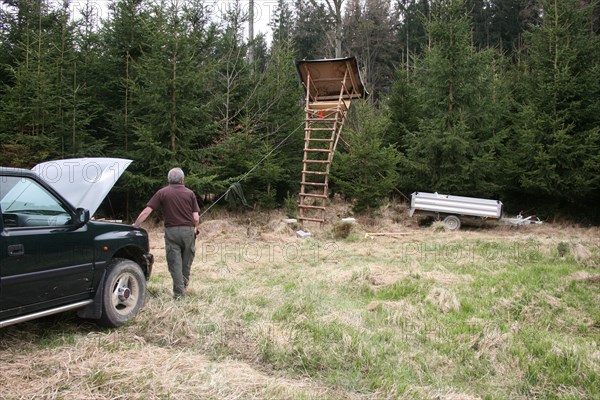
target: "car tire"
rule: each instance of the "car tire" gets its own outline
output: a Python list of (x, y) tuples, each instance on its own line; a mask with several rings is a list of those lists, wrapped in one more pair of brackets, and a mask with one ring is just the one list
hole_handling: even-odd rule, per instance
[(101, 325), (114, 328), (118, 327), (130, 320), (136, 315), (145, 302), (146, 292), (146, 281), (142, 270), (136, 262), (126, 259), (114, 259), (108, 267), (106, 276), (103, 283), (102, 304), (102, 315), (99, 321)]
[(455, 231), (459, 230), (461, 226), (461, 222), (459, 218), (454, 215), (450, 215), (445, 218), (444, 218), (443, 222), (450, 231)]

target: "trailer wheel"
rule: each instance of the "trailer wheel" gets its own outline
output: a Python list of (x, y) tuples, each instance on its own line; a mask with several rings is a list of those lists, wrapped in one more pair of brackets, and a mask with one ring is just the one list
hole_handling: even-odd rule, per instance
[(447, 228), (451, 231), (455, 231), (460, 229), (461, 223), (460, 219), (456, 216), (454, 215), (450, 215), (445, 218), (444, 219), (443, 221)]

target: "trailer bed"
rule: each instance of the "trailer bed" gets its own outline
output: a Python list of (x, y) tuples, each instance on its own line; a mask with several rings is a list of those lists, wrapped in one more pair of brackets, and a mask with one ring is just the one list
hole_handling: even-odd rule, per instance
[(417, 214), (434, 215), (439, 217), (452, 215), (459, 216), (470, 216), (475, 217), (500, 219), (502, 215), (502, 209), (503, 205), (501, 201), (495, 200), (449, 195), (436, 193), (416, 192), (411, 194), (411, 201), (410, 216)]

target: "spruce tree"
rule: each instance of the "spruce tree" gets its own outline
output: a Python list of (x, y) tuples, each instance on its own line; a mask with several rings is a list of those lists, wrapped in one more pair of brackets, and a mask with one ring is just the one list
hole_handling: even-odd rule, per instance
[(425, 24), (429, 18), (430, 12), (430, 2), (427, 0), (400, 0), (396, 3), (397, 25), (395, 31), (396, 37), (396, 41), (399, 45), (399, 52), (400, 60), (407, 65), (410, 65), (411, 57), (416, 56), (421, 54), (428, 44), (427, 34)]
[(598, 36), (591, 32), (590, 25), (592, 8), (576, 0), (554, 1), (542, 1), (543, 19), (540, 27), (532, 26), (525, 37), (526, 51), (521, 57), (520, 82), (515, 88), (519, 96), (515, 115), (515, 132), (511, 145), (514, 186), (514, 193), (530, 204), (537, 202), (545, 203), (548, 207), (580, 207), (587, 204), (591, 210), (599, 197), (600, 185), (600, 101), (600, 58)]
[(337, 151), (332, 163), (331, 178), (333, 189), (341, 194), (353, 203), (353, 210), (357, 212), (370, 211), (377, 209), (397, 185), (399, 177), (397, 170), (400, 160), (400, 155), (394, 146), (385, 144), (383, 138), (388, 129), (389, 117), (386, 111), (378, 108), (366, 101), (356, 102), (352, 105), (353, 109), (344, 133), (344, 143), (348, 144), (344, 151)]
[(394, 74), (393, 63), (397, 49), (394, 42), (392, 13), (389, 0), (368, 0), (363, 4), (358, 0), (348, 1), (344, 21), (344, 48), (349, 55), (356, 56), (360, 63), (363, 81), (367, 90), (370, 94), (372, 100), (377, 100), (384, 97), (389, 93)]
[(19, 36), (7, 35), (17, 41), (12, 44), (15, 59), (8, 65), (3, 66), (7, 74), (4, 78), (6, 82), (0, 102), (0, 130), (3, 142), (11, 149), (10, 154), (6, 161), (17, 166), (31, 166), (38, 162), (65, 155), (64, 136), (71, 125), (69, 112), (77, 106), (77, 100), (73, 98), (72, 67), (74, 61), (73, 28), (68, 22), (69, 15), (67, 9), (56, 9), (49, 3), (43, 0), (32, 2), (17, 2), (13, 28)]
[[(399, 74), (402, 81), (395, 86), (404, 91), (399, 97), (416, 102), (410, 108), (392, 109), (392, 113), (398, 113), (393, 119), (404, 132), (399, 139), (406, 141), (400, 145), (405, 152), (402, 165), (402, 187), (406, 190), (434, 191), (465, 195), (496, 196), (500, 190), (499, 182), (502, 172), (498, 167), (505, 135), (505, 114), (502, 109), (506, 93), (497, 77), (502, 77), (502, 70), (492, 51), (476, 51), (472, 45), (471, 22), (465, 10), (463, 1), (454, 0), (435, 4), (432, 10), (432, 17), (427, 27), (431, 42), (423, 57), (417, 61), (417, 68), (415, 74)], [(418, 115), (417, 122), (406, 114), (414, 111)]]
[(295, 24), (293, 30), (293, 41), (296, 48), (298, 59), (315, 59), (333, 57), (332, 53), (328, 51), (327, 34), (329, 27), (332, 22), (323, 4), (315, 4), (309, 0), (295, 0), (294, 6), (296, 14)]
[(133, 92), (137, 77), (135, 70), (135, 65), (142, 53), (150, 51), (145, 40), (151, 35), (152, 25), (149, 21), (147, 8), (142, 0), (116, 0), (109, 5), (110, 17), (101, 26), (98, 40), (102, 49), (102, 64), (96, 66), (94, 91), (98, 106), (98, 113), (93, 125), (97, 127), (97, 136), (110, 142), (112, 151), (123, 156), (128, 156), (133, 140), (132, 105), (134, 101)]
[(135, 62), (132, 72), (136, 78), (131, 90), (131, 99), (130, 121), (132, 129), (130, 149), (137, 162), (130, 172), (137, 178), (129, 181), (132, 189), (151, 191), (164, 184), (164, 172), (175, 166), (183, 168), (189, 178), (187, 184), (199, 192), (204, 192), (206, 188), (201, 186), (207, 182), (194, 177), (202, 170), (198, 151), (211, 143), (214, 136), (215, 126), (212, 122), (211, 107), (211, 96), (207, 89), (212, 79), (213, 67), (205, 60), (206, 54), (198, 50), (208, 47), (206, 40), (213, 40), (198, 25), (197, 15), (184, 8), (180, 1), (169, 0), (148, 9), (147, 19), (153, 28), (145, 39), (145, 47)]
[(293, 11), (289, 4), (289, 2), (285, 0), (278, 0), (277, 5), (274, 11), (273, 16), (269, 24), (272, 31), (272, 43), (274, 47), (282, 43), (286, 43), (290, 41), (292, 37), (293, 27)]
[[(223, 189), (243, 178), (241, 183), (244, 193), (250, 204), (270, 209), (290, 191), (295, 192), (301, 169), (302, 132), (300, 128), (302, 108), (297, 101), (302, 97), (294, 68), (294, 50), (290, 42), (280, 42), (272, 47), (263, 73), (244, 75), (251, 79), (238, 87), (250, 89), (239, 93), (242, 106), (236, 113), (233, 127), (227, 132), (221, 131), (215, 145), (203, 151), (214, 166), (207, 172), (217, 175)], [(273, 152), (264, 160), (265, 155)]]

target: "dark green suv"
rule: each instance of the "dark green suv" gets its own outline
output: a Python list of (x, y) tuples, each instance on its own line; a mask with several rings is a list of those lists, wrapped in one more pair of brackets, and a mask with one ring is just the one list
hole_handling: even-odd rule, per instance
[(153, 258), (149, 251), (148, 232), (122, 223), (98, 221), (91, 219), (103, 200), (131, 161), (112, 158), (82, 158), (42, 163), (30, 170), (9, 168), (0, 168), (0, 231), (0, 328), (17, 323), (77, 308), (79, 316), (98, 320), (104, 326), (117, 327), (134, 317), (145, 302), (147, 280), (152, 272)]

